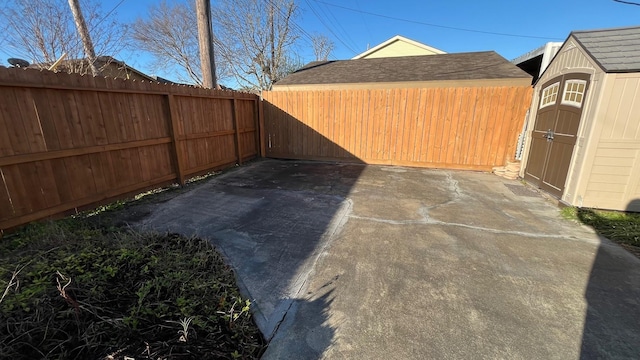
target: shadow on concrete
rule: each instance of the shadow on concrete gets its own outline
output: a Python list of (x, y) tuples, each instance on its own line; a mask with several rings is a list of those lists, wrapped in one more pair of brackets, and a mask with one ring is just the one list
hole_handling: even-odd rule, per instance
[[(264, 159), (225, 173), (169, 201), (142, 221), (141, 228), (180, 233), (187, 236), (196, 236), (210, 240), (224, 255), (235, 270), (240, 288), (253, 303), (252, 310), (257, 324), (270, 345), (263, 357), (274, 358), (317, 359), (333, 342), (335, 321), (330, 322), (327, 316), (332, 297), (331, 283), (316, 292), (307, 291), (308, 280), (318, 262), (341, 230), (351, 206), (348, 195), (364, 169), (364, 164), (311, 163)], [(327, 154), (344, 155), (346, 151), (282, 111), (279, 124), (284, 127), (296, 127), (309, 143), (324, 148)], [(287, 337), (277, 337), (288, 328)]]
[[(583, 332), (580, 359), (640, 359), (640, 269), (640, 260), (622, 248), (601, 236), (602, 240), (593, 263), (585, 295), (587, 306)], [(598, 227), (593, 225), (606, 221), (595, 212), (589, 209), (578, 209), (578, 217), (584, 224), (592, 226), (598, 232)], [(640, 198), (629, 203), (627, 211), (640, 211)]]

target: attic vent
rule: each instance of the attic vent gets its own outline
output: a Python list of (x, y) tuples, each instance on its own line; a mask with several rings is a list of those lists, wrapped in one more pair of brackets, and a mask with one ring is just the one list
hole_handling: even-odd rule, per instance
[(565, 47), (564, 51), (567, 51), (575, 48), (576, 47), (574, 43), (572, 42), (568, 42), (566, 47)]

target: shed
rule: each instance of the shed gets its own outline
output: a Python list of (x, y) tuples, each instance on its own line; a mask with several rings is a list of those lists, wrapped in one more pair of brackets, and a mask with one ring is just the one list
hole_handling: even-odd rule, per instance
[(476, 52), (362, 59), (311, 62), (273, 85), (273, 90), (325, 90), (414, 88), (502, 86), (514, 86), (531, 85), (531, 76), (514, 65), (494, 51)]
[(640, 26), (588, 31), (575, 31), (571, 33), (547, 68), (535, 84), (530, 115), (524, 156), (525, 163), (520, 173), (524, 179), (559, 199), (564, 203), (574, 206), (618, 210), (640, 211), (640, 161)]

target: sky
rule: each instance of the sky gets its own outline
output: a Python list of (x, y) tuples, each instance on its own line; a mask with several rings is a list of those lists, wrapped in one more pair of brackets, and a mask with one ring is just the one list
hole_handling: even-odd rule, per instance
[[(640, 6), (627, 5), (610, 0), (510, 0), (442, 0), (438, 1), (422, 0), (296, 0), (300, 10), (299, 17), (294, 21), (302, 34), (296, 50), (304, 63), (313, 60), (310, 38), (312, 34), (325, 34), (335, 43), (335, 49), (329, 59), (348, 59), (396, 35), (401, 35), (439, 49), (449, 53), (493, 50), (509, 60), (541, 46), (550, 41), (564, 41), (572, 30), (585, 30), (640, 25)], [(105, 12), (117, 7), (114, 12), (120, 21), (129, 22), (146, 15), (148, 6), (160, 0), (104, 0), (102, 5)], [(155, 74), (150, 68), (150, 57), (144, 53), (127, 51), (116, 55), (117, 58), (144, 72)], [(10, 49), (0, 49), (0, 57), (3, 63), (10, 54)], [(156, 75), (172, 79), (174, 74), (158, 73)]]

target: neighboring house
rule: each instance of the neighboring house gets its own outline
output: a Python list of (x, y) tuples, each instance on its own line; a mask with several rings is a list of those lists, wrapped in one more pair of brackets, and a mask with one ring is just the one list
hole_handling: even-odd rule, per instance
[(538, 48), (520, 56), (510, 61), (526, 72), (533, 76), (533, 80), (532, 84), (536, 82), (540, 75), (542, 74), (562, 45), (562, 42), (549, 42)]
[(640, 211), (640, 119), (640, 27), (622, 28), (572, 32), (535, 85), (524, 157), (525, 163), (520, 173), (526, 180), (560, 199), (566, 204), (584, 207)]
[[(101, 76), (115, 78), (150, 81), (155, 82), (173, 84), (174, 82), (160, 77), (148, 75), (132, 67), (121, 61), (109, 56), (98, 56), (94, 64), (98, 70)], [(55, 71), (62, 72), (73, 72), (90, 73), (88, 59), (72, 59), (68, 60), (64, 60), (56, 67)], [(40, 63), (31, 65), (28, 67), (41, 69), (48, 68), (51, 64)]]
[(418, 56), (413, 56), (333, 61), (319, 61), (310, 63), (274, 84), (272, 90), (309, 90), (354, 89), (412, 88), (473, 86), (510, 86), (529, 85), (532, 79), (529, 75), (493, 51)]
[(390, 39), (352, 58), (353, 60), (358, 59), (368, 59), (386, 57), (419, 56), (424, 55), (445, 54), (445, 52), (435, 48), (407, 38), (397, 35)]

